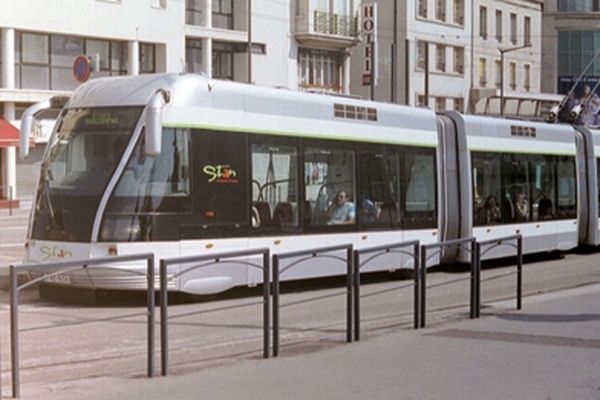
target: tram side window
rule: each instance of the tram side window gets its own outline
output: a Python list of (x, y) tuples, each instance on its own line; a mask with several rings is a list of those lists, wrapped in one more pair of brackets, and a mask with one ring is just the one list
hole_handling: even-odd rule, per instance
[(473, 188), (474, 204), (473, 211), (474, 209), (474, 225), (488, 225), (497, 224), (502, 222), (502, 209), (501, 202), (502, 198), (501, 191), (501, 177), (500, 168), (501, 154), (492, 154), (472, 153)]
[(194, 167), (195, 177), (195, 212), (197, 220), (193, 222), (201, 226), (204, 236), (223, 236), (231, 234), (241, 233), (250, 225), (249, 187), (246, 135), (241, 133), (214, 132), (208, 131), (194, 131), (192, 140), (194, 152), (197, 156)]
[(315, 228), (330, 226), (344, 226), (356, 224), (356, 198), (354, 177), (355, 171), (354, 152), (348, 149), (319, 146), (312, 147), (307, 146), (304, 153), (305, 211), (305, 225)]
[(361, 192), (358, 198), (358, 214), (359, 222), (362, 228), (390, 228), (399, 226), (400, 220), (400, 208), (399, 187), (400, 183), (399, 170), (399, 158), (397, 153), (391, 153), (382, 147), (363, 151), (360, 155), (360, 188)]
[(501, 208), (504, 222), (522, 222), (529, 221), (531, 217), (529, 191), (529, 174), (528, 161), (526, 156), (510, 154), (504, 154), (502, 164), (503, 196), (501, 202)]
[(558, 205), (558, 218), (576, 218), (577, 199), (576, 174), (575, 161), (573, 157), (560, 156), (557, 161)]
[(299, 226), (298, 184), (297, 175), (297, 152), (296, 147), (279, 144), (275, 141), (266, 141), (262, 138), (255, 138), (255, 142), (251, 145), (252, 179), (251, 227), (258, 232), (296, 232)]
[(554, 199), (556, 199), (554, 157), (550, 156), (530, 156), (531, 198), (531, 219), (534, 221), (552, 219), (556, 217), (556, 204)]
[(406, 229), (431, 228), (436, 228), (436, 175), (435, 152), (433, 149), (429, 150), (420, 150), (406, 149), (404, 156), (403, 178), (402, 187), (405, 188), (402, 194), (403, 214), (402, 227)]

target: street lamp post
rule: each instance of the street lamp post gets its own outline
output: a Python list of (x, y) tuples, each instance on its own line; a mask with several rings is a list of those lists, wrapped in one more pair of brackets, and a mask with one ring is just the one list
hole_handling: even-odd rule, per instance
[(523, 45), (507, 48), (497, 48), (500, 52), (501, 57), (500, 64), (500, 112), (501, 116), (504, 116), (504, 54), (510, 52), (518, 50), (529, 47), (531, 47), (531, 43), (526, 43)]

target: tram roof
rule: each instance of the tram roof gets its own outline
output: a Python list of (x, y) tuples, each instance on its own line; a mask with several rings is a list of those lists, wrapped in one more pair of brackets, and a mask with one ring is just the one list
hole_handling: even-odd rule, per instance
[[(165, 109), (171, 120), (175, 114), (167, 112), (168, 108), (202, 108), (259, 114), (274, 115), (314, 120), (345, 122), (362, 125), (411, 130), (415, 132), (422, 131), (430, 133), (436, 131), (436, 116), (432, 110), (364, 100), (346, 97), (302, 92), (284, 89), (270, 88), (228, 81), (208, 79), (204, 76), (192, 74), (153, 74), (147, 75), (101, 78), (90, 81), (79, 87), (74, 93), (68, 106), (70, 108), (83, 107), (122, 106), (145, 105), (156, 91), (161, 88), (170, 90), (173, 96), (172, 101)], [(376, 121), (368, 119), (375, 114)]]

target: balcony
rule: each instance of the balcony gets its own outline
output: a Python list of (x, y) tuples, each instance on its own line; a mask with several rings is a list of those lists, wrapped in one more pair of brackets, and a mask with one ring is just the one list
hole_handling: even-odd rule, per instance
[(305, 15), (297, 15), (295, 39), (304, 46), (325, 48), (339, 50), (354, 46), (359, 42), (358, 19), (357, 17), (343, 15), (315, 10)]

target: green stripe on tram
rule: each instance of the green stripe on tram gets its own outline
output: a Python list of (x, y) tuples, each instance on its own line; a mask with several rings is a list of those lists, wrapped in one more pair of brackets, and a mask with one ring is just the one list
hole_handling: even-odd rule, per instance
[(346, 136), (336, 136), (329, 134), (325, 134), (298, 132), (289, 131), (285, 132), (263, 129), (227, 127), (216, 125), (188, 124), (182, 123), (165, 123), (164, 126), (170, 128), (180, 128), (203, 129), (235, 133), (247, 133), (278, 136), (299, 137), (318, 139), (325, 139), (341, 141), (348, 141), (383, 144), (396, 144), (434, 148), (436, 148), (437, 144), (403, 140), (390, 140), (363, 138), (358, 138)]
[(577, 155), (575, 149), (571, 152), (564, 150), (523, 149), (520, 149), (516, 152), (515, 149), (503, 148), (494, 148), (488, 147), (484, 148), (474, 147), (469, 147), (468, 150), (472, 152), (491, 153), (523, 154), (546, 155), (573, 156)]

